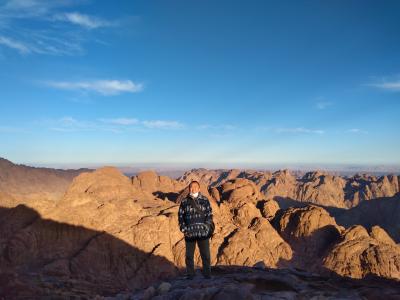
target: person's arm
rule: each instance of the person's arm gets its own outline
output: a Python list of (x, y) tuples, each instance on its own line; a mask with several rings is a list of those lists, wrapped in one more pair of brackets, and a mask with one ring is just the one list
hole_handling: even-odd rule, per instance
[(184, 207), (182, 203), (183, 203), (182, 201), (179, 207), (178, 214), (178, 218), (180, 230), (183, 234), (184, 232), (185, 234), (186, 228), (187, 230), (186, 225), (184, 218)]
[(206, 207), (205, 214), (205, 223), (211, 225), (213, 222), (213, 215), (212, 208), (208, 199), (207, 199), (205, 207)]

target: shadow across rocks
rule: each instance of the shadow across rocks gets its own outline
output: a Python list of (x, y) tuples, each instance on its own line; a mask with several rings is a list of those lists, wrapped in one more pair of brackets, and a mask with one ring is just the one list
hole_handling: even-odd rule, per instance
[(180, 194), (179, 193), (169, 192), (165, 192), (157, 191), (152, 194), (158, 198), (165, 200), (168, 200), (173, 202), (177, 202), (177, 200)]
[(23, 298), (40, 298), (44, 297), (53, 298), (63, 297), (67, 299), (71, 297), (93, 298), (97, 295), (110, 296), (122, 291), (128, 290), (133, 291), (146, 286), (157, 280), (174, 277), (179, 273), (179, 269), (165, 258), (153, 254), (155, 249), (147, 253), (136, 248), (124, 241), (104, 231), (98, 231), (79, 226), (59, 222), (47, 219), (43, 219), (37, 211), (25, 205), (19, 205), (13, 208), (0, 207), (0, 298), (10, 299)]

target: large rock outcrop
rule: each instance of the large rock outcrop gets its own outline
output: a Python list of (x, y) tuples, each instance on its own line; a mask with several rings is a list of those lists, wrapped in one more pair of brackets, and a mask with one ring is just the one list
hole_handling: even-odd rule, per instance
[(269, 222), (262, 218), (256, 218), (249, 227), (240, 227), (229, 235), (219, 249), (218, 258), (218, 264), (238, 265), (251, 266), (261, 262), (266, 266), (271, 267), (288, 266), (286, 262), (291, 260), (292, 256), (292, 251), (290, 247), (279, 235)]
[(182, 182), (172, 179), (167, 176), (159, 175), (154, 171), (150, 170), (148, 171), (143, 171), (139, 173), (131, 178), (132, 184), (136, 188), (146, 192), (149, 192), (156, 196), (166, 195), (174, 193), (178, 193), (187, 186)]
[(302, 208), (290, 208), (279, 213), (273, 220), (273, 222), (280, 235), (290, 244), (294, 252), (293, 264), (303, 268), (312, 269), (317, 270), (321, 264), (321, 261), (327, 250), (339, 237), (344, 228), (337, 225), (333, 217), (323, 208), (314, 205), (310, 205)]
[(392, 278), (400, 280), (400, 246), (395, 244), (394, 242), (387, 234), (384, 230), (377, 226), (373, 227), (369, 234), (363, 226), (356, 225), (349, 228), (343, 233), (340, 241), (332, 248), (324, 259), (323, 266), (329, 269), (340, 275), (355, 278), (363, 278), (367, 276), (373, 275), (381, 277)]

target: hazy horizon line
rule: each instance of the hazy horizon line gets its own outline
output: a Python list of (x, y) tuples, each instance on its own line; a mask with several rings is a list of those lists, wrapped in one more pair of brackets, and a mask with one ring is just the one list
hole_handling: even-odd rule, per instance
[(66, 169), (78, 169), (82, 168), (97, 169), (103, 167), (110, 166), (118, 168), (126, 171), (143, 169), (168, 170), (172, 171), (198, 169), (228, 169), (243, 169), (266, 170), (280, 170), (287, 169), (295, 171), (320, 170), (333, 171), (355, 172), (364, 171), (368, 171), (372, 172), (376, 171), (383, 172), (400, 172), (400, 164), (373, 164), (351, 163), (214, 163), (209, 162), (199, 163), (194, 163), (184, 162), (180, 163), (174, 162), (142, 162), (120, 163), (104, 162), (106, 163), (51, 163), (29, 162), (13, 162), (13, 163), (36, 167)]

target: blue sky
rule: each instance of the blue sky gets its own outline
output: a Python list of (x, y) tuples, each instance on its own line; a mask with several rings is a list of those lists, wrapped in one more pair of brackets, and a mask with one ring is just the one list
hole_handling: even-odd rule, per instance
[(400, 64), (400, 1), (109, 1), (67, 1), (8, 0), (0, 3), (0, 156), (16, 162), (40, 165), (55, 164), (124, 164), (155, 163), (188, 164), (192, 166), (294, 164), (330, 164), (399, 165)]

